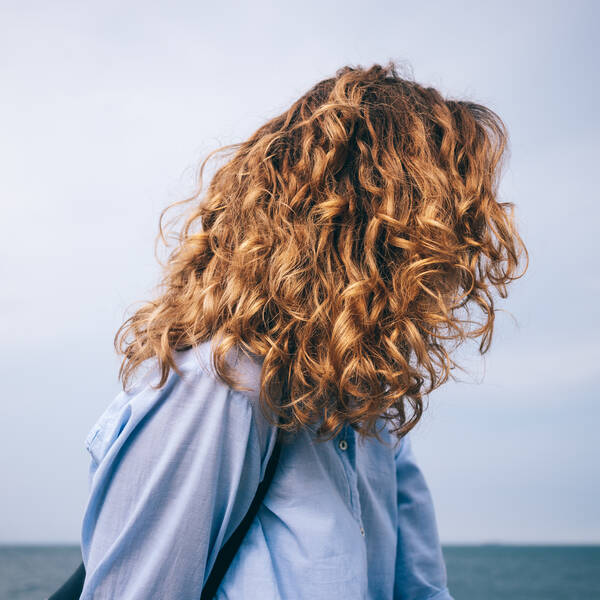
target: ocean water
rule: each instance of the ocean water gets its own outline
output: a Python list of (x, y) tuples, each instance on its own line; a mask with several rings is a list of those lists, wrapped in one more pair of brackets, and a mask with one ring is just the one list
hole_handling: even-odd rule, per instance
[(516, 546), (490, 545), (486, 546), (444, 546), (444, 552), (448, 576), (449, 589), (456, 600), (600, 600), (600, 546)]
[[(483, 546), (444, 546), (450, 591), (456, 600), (600, 600), (600, 546), (519, 546), (487, 545)], [(62, 547), (56, 546), (37, 547), (31, 546), (0, 546), (0, 600), (41, 600), (53, 592), (69, 577), (81, 560), (79, 548), (71, 546)]]

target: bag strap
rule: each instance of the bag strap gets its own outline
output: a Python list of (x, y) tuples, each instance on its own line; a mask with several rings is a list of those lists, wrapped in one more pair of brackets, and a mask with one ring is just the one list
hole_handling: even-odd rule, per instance
[(55, 592), (49, 596), (48, 600), (79, 600), (82, 591), (85, 578), (85, 567), (82, 561), (74, 572), (64, 584)]
[(234, 532), (221, 548), (218, 554), (209, 576), (203, 588), (200, 600), (212, 600), (220, 584), (256, 515), (269, 487), (278, 462), (281, 449), (282, 429), (278, 427), (274, 448), (267, 464), (263, 479), (259, 484), (253, 500), (246, 514)]

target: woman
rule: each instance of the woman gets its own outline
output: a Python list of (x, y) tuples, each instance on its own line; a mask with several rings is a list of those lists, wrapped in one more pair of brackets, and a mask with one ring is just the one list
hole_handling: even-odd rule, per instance
[[(115, 336), (115, 346), (124, 356), (119, 375), (124, 387), (85, 441), (91, 455), (90, 494), (83, 521), (82, 548), (86, 572), (82, 598), (199, 598), (220, 551), (248, 511), (276, 445), (277, 431), (286, 432), (272, 482), (217, 591), (216, 598), (450, 600), (431, 496), (411, 449), (409, 432), (423, 415), (425, 395), (446, 381), (456, 364), (449, 353), (466, 338), (480, 338), (480, 352), (489, 349), (494, 323), (493, 289), (506, 298), (506, 284), (516, 277), (524, 246), (514, 224), (513, 205), (497, 201), (498, 175), (507, 137), (502, 120), (489, 108), (470, 102), (445, 99), (436, 91), (400, 77), (393, 63), (365, 68), (346, 67), (317, 84), (283, 113), (264, 124), (245, 142), (224, 147), (235, 152), (214, 174), (205, 192), (196, 193), (165, 268), (161, 293), (126, 320)], [(141, 364), (150, 366), (137, 382), (128, 387)], [(481, 309), (481, 323), (471, 319), (470, 306)]]

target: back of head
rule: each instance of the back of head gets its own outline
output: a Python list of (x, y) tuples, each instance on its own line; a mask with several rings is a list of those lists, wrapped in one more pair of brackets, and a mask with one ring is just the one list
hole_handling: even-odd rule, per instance
[[(346, 422), (363, 435), (374, 435), (379, 417), (391, 420), (398, 435), (405, 435), (422, 416), (425, 395), (446, 381), (454, 365), (451, 354), (466, 338), (480, 338), (480, 352), (488, 350), (494, 326), (494, 291), (506, 298), (506, 284), (523, 274), (515, 272), (525, 249), (514, 223), (513, 203), (497, 201), (498, 178), (507, 140), (505, 125), (491, 109), (469, 101), (446, 99), (436, 90), (400, 76), (394, 64), (341, 68), (334, 77), (319, 82), (283, 113), (264, 124), (246, 141), (216, 150), (202, 164), (218, 151), (233, 150), (232, 155), (215, 173), (208, 186), (187, 200), (192, 204), (165, 269), (161, 295), (138, 310), (119, 328), (114, 343), (124, 356), (120, 372), (124, 385), (135, 369), (148, 358), (157, 358), (165, 380), (173, 363), (172, 352), (212, 339), (215, 371), (230, 385), (238, 385), (224, 357), (234, 347), (261, 360), (261, 405), (267, 414), (280, 413), (283, 427), (292, 430), (318, 422), (322, 439), (330, 439)], [(479, 309), (481, 322), (473, 320), (469, 308)]]

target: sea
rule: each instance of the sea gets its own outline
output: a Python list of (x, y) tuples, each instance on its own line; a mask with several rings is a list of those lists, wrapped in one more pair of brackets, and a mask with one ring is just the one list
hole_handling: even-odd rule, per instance
[[(455, 600), (600, 600), (600, 546), (541, 546), (473, 545), (469, 546), (444, 546), (443, 550), (447, 569), (449, 589)], [(75, 546), (0, 546), (0, 600), (42, 600), (50, 595), (70, 576), (81, 560), (80, 549)]]

